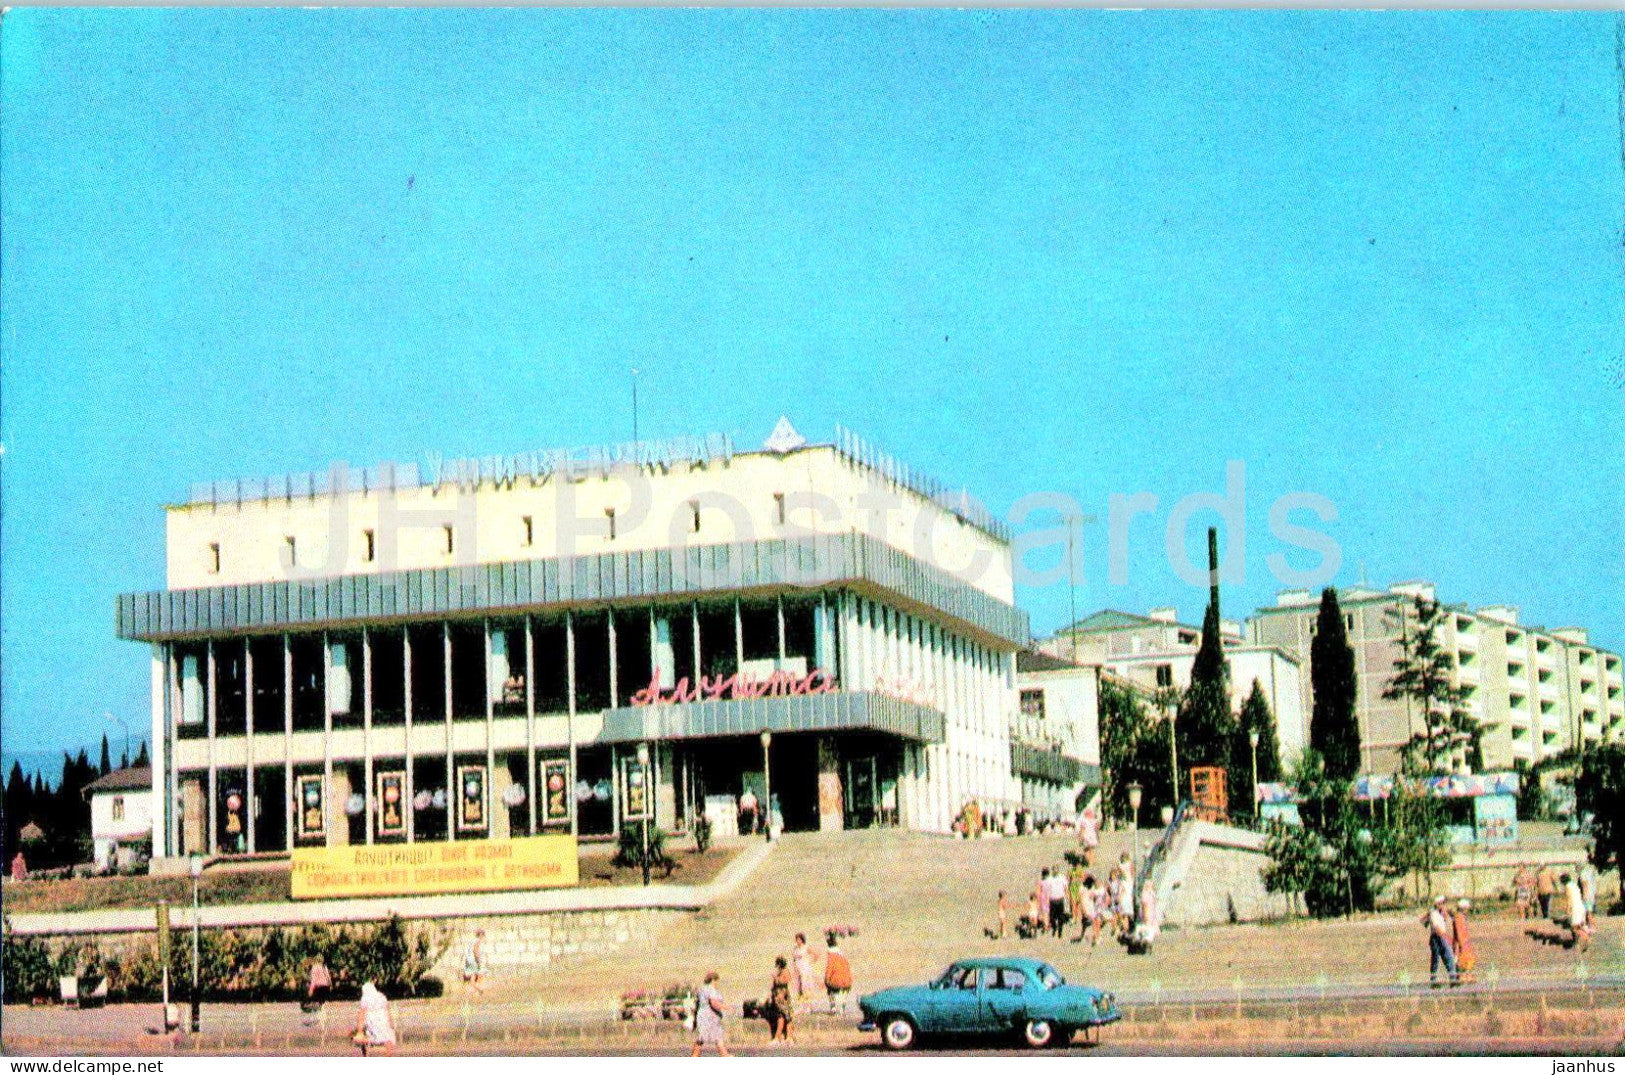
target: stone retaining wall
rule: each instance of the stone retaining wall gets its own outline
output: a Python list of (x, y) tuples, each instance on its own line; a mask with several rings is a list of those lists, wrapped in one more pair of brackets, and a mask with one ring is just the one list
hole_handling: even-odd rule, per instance
[(520, 966), (532, 968), (563, 960), (615, 951), (630, 944), (649, 944), (668, 926), (687, 917), (692, 912), (670, 909), (638, 908), (602, 910), (564, 911), (530, 914), (440, 919), (439, 924), (450, 929), (450, 945), (430, 973), (449, 983), (460, 978), (466, 951), (479, 930), (485, 930), (483, 953), (488, 970)]

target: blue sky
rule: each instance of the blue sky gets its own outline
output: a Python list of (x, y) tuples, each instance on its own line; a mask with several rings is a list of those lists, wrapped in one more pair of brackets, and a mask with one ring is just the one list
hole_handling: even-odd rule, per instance
[[(114, 594), (163, 586), (162, 506), (207, 478), (615, 441), (629, 436), (628, 368), (639, 366), (645, 435), (733, 432), (755, 444), (783, 412), (815, 438), (843, 422), (1003, 512), (1027, 492), (1064, 490), (1089, 510), (1079, 611), (1172, 604), (1197, 621), (1205, 595), (1168, 567), (1161, 528), (1180, 496), (1223, 489), (1227, 459), (1247, 467), (1246, 578), (1224, 594), (1231, 615), (1271, 600), (1269, 504), (1290, 490), (1328, 497), (1338, 519), (1317, 524), (1343, 551), (1338, 584), (1431, 577), (1448, 600), (1518, 604), (1529, 622), (1586, 625), (1603, 646), (1625, 647), (1620, 133), (1613, 16), (1600, 13), (1188, 13), (872, 11), (9, 10), (0, 26), (0, 345), (4, 356), (3, 727), (7, 755), (99, 740), (109, 709), (147, 726), (145, 651), (111, 636)], [(1128, 584), (1109, 584), (1105, 558), (1108, 496), (1147, 492), (1161, 505), (1132, 529)], [(1020, 592), (1040, 634), (1067, 620), (1063, 584)]]

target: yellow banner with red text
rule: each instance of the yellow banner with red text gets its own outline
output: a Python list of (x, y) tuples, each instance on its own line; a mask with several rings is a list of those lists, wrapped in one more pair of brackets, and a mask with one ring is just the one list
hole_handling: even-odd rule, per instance
[(577, 840), (566, 834), (505, 839), (362, 846), (299, 848), (292, 852), (292, 898), (297, 899), (337, 898), (386, 895), (424, 895), (574, 886), (579, 880)]

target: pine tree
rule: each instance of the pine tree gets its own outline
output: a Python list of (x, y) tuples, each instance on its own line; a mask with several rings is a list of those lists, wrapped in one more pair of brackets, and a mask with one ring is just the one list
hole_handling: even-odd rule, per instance
[(1358, 774), (1361, 764), (1360, 734), (1355, 715), (1356, 697), (1355, 663), (1335, 589), (1328, 587), (1323, 591), (1310, 656), (1313, 703), (1309, 732), (1309, 746), (1320, 754), (1324, 761), (1326, 777), (1336, 780), (1350, 780)]
[(101, 744), (99, 771), (99, 776), (106, 776), (112, 771), (108, 739), (105, 732), (102, 737)]
[(1251, 742), (1247, 737), (1255, 730), (1259, 733), (1257, 752), (1257, 766), (1260, 782), (1275, 782), (1280, 780), (1283, 772), (1280, 757), (1276, 722), (1259, 681), (1255, 679), (1250, 693), (1242, 708), (1240, 716), (1240, 735), (1248, 744), (1250, 765)]
[(1414, 623), (1400, 611), (1401, 655), (1393, 664), (1394, 673), (1382, 696), (1389, 700), (1405, 699), (1420, 706), (1423, 728), (1414, 734), (1404, 750), (1407, 769), (1418, 769), (1417, 754), (1421, 754), (1421, 770), (1427, 772), (1448, 770), (1451, 753), (1465, 747), (1469, 767), (1477, 769), (1480, 730), (1466, 708), (1467, 691), (1453, 684), (1454, 656), (1440, 646), (1437, 635), (1444, 618), (1441, 604), (1418, 595), (1414, 600)]

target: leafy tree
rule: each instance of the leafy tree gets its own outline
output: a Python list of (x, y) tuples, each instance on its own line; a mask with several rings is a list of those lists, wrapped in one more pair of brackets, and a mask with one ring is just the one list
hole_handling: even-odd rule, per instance
[(1625, 869), (1625, 745), (1616, 742), (1594, 748), (1584, 755), (1576, 782), (1576, 802), (1578, 811), (1592, 813), (1593, 846), (1591, 853), (1591, 861), (1601, 872), (1616, 866)]
[(1210, 600), (1205, 614), (1201, 641), (1193, 663), (1191, 681), (1180, 704), (1176, 722), (1180, 759), (1184, 766), (1230, 766), (1236, 723), (1230, 707), (1227, 672), (1221, 645), (1219, 610), (1215, 600)]
[(1176, 803), (1168, 764), (1171, 721), (1152, 719), (1141, 697), (1131, 688), (1109, 679), (1102, 681), (1099, 700), (1103, 797), (1108, 815), (1127, 819), (1130, 814), (1127, 791), (1129, 784), (1138, 783), (1142, 788), (1142, 811)]
[(1356, 715), (1356, 678), (1354, 654), (1348, 642), (1344, 619), (1335, 589), (1329, 587), (1323, 590), (1310, 655), (1313, 704), (1309, 732), (1309, 746), (1322, 756), (1328, 774), (1337, 779), (1353, 779), (1360, 770), (1360, 738)]
[(1448, 771), (1450, 758), (1454, 750), (1466, 748), (1469, 768), (1480, 768), (1479, 748), (1480, 729), (1466, 709), (1467, 691), (1452, 684), (1453, 656), (1439, 645), (1438, 634), (1445, 612), (1439, 603), (1418, 595), (1414, 601), (1414, 623), (1400, 611), (1401, 655), (1394, 663), (1394, 673), (1382, 695), (1384, 699), (1413, 701), (1422, 710), (1423, 730), (1414, 734), (1403, 750), (1405, 770), (1410, 773)]

